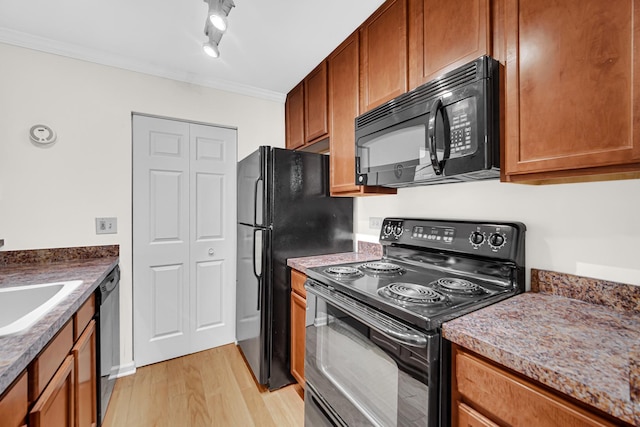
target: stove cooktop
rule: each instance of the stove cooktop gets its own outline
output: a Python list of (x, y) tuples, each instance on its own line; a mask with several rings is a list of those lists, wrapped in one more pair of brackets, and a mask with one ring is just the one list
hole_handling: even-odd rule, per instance
[[(422, 220), (384, 219), (380, 240), (385, 247), (385, 257), (375, 261), (348, 263), (326, 267), (307, 268), (307, 276), (313, 281), (318, 282), (331, 292), (337, 292), (405, 321), (418, 328), (425, 330), (438, 329), (442, 323), (524, 291), (524, 268), (522, 255), (524, 226), (518, 223), (500, 224)], [(481, 235), (487, 242), (480, 241)]]
[(386, 267), (372, 270), (370, 263), (352, 263), (329, 267), (316, 267), (307, 269), (307, 276), (355, 299), (409, 322), (415, 326), (428, 330), (439, 327), (441, 323), (484, 305), (509, 296), (515, 293), (512, 283), (506, 278), (499, 279), (479, 276), (472, 279), (451, 270), (421, 267), (395, 260), (381, 259), (372, 263)]

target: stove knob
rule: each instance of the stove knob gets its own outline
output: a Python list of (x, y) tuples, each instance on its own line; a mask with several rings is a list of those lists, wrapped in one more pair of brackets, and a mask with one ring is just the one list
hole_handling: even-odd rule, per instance
[(394, 232), (395, 236), (400, 237), (402, 235), (403, 231), (403, 227), (400, 225), (396, 225), (394, 229)]
[(484, 234), (480, 232), (476, 231), (475, 231), (473, 232), (472, 232), (469, 239), (472, 244), (478, 246), (476, 245), (481, 245), (484, 241)]
[(388, 223), (384, 226), (383, 231), (384, 235), (389, 235), (393, 232), (393, 228), (391, 224), (389, 223)]
[(490, 235), (489, 240), (489, 245), (494, 249), (498, 249), (505, 245), (505, 238), (504, 236), (500, 234), (495, 233)]

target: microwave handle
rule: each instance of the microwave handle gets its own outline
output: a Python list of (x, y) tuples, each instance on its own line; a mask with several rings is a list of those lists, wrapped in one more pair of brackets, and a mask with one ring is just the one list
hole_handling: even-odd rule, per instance
[[(427, 135), (428, 145), (431, 163), (434, 171), (436, 175), (442, 175), (445, 160), (448, 156), (450, 148), (450, 130), (448, 117), (441, 98), (437, 98), (431, 105), (429, 111)], [(437, 156), (436, 145), (436, 122), (437, 114), (440, 110), (442, 114), (445, 141), (445, 154), (442, 160), (439, 160)]]

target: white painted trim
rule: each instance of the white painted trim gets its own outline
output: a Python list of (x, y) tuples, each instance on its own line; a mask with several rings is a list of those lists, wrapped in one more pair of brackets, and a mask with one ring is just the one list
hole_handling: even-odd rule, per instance
[(131, 58), (103, 52), (97, 52), (89, 48), (73, 44), (65, 43), (4, 28), (0, 28), (0, 42), (8, 44), (99, 64), (155, 76), (202, 86), (281, 103), (285, 103), (286, 95), (281, 93), (220, 79), (210, 78), (205, 78), (181, 71), (164, 68)]
[(135, 361), (132, 361), (128, 363), (123, 365), (119, 365), (118, 369), (117, 378), (135, 374), (136, 370), (136, 368)]

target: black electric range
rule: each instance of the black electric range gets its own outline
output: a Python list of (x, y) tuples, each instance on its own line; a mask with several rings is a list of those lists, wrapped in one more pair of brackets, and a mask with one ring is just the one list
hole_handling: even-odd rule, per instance
[[(442, 323), (525, 291), (525, 226), (518, 222), (436, 220), (432, 219), (385, 218), (378, 240), (383, 247), (383, 258), (374, 261), (349, 263), (307, 269), (307, 336), (305, 362), (306, 389), (311, 399), (305, 399), (306, 425), (347, 425), (446, 425), (449, 421), (449, 363), (448, 344), (441, 337), (440, 330)], [(394, 404), (382, 403), (378, 395), (391, 393), (383, 400)]]

